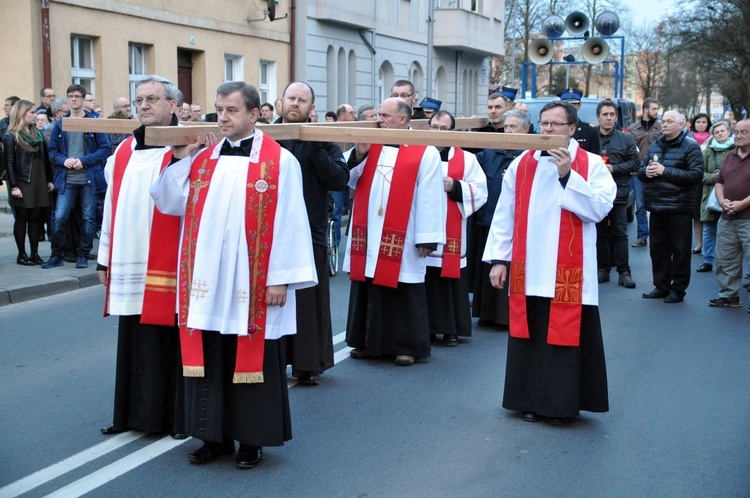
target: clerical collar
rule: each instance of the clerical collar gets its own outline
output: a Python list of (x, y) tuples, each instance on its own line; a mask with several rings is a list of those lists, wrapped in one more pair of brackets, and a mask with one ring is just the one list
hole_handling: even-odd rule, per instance
[(254, 133), (250, 135), (249, 135), (242, 139), (236, 142), (233, 142), (227, 138), (225, 138), (226, 142), (232, 147), (243, 147), (251, 143), (253, 136), (254, 138)]

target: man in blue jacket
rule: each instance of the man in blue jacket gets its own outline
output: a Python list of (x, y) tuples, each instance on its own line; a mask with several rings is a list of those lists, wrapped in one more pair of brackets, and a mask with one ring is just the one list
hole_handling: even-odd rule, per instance
[[(53, 219), (53, 232), (51, 242), (52, 254), (49, 260), (41, 266), (46, 269), (63, 266), (64, 249), (69, 217), (77, 199), (81, 199), (82, 221), (80, 240), (77, 255), (76, 268), (87, 268), (89, 255), (92, 249), (95, 229), (97, 202), (97, 195), (106, 191), (106, 183), (103, 172), (103, 166), (111, 151), (110, 143), (107, 134), (86, 132), (62, 132), (62, 120), (58, 120), (55, 124), (49, 143), (50, 158), (55, 167), (54, 176), (54, 186), (58, 193)], [(67, 88), (67, 97), (71, 112), (63, 117), (92, 118), (97, 117), (83, 108), (84, 98), (87, 92), (83, 86), (74, 84)]]

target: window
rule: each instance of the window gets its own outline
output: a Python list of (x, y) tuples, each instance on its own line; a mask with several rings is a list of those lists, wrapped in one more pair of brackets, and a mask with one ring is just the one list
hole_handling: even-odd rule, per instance
[(243, 57), (238, 55), (225, 54), (224, 59), (224, 82), (239, 81), (244, 81)]
[(74, 35), (71, 38), (71, 75), (73, 84), (79, 84), (85, 87), (88, 92), (94, 94), (95, 71), (94, 68), (94, 42), (94, 38)]
[(134, 43), (129, 43), (128, 49), (129, 53), (129, 77), (130, 99), (131, 103), (135, 98), (137, 85), (145, 76), (149, 74), (148, 69), (147, 54), (148, 46), (144, 44)]
[(268, 61), (260, 60), (259, 91), (261, 103), (270, 102), (268, 103), (273, 103), (276, 98), (276, 63), (272, 61)]

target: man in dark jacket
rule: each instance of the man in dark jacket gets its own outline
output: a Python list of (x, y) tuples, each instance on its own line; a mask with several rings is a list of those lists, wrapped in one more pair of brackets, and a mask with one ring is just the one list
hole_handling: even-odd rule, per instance
[[(600, 154), (600, 145), (598, 135), (592, 124), (582, 121), (579, 116), (577, 123), (577, 127), (575, 132), (573, 138), (578, 141), (580, 147), (589, 152), (596, 154)], [(579, 112), (582, 106), (581, 101), (583, 94), (573, 89), (569, 89), (558, 95), (562, 101), (567, 103), (574, 107)]]
[[(634, 139), (639, 151), (639, 160), (641, 163), (647, 154), (650, 144), (662, 136), (661, 124), (658, 120), (659, 104), (657, 100), (651, 98), (647, 98), (643, 100), (642, 109), (642, 115), (641, 119), (629, 127), (628, 131)], [(632, 180), (631, 187), (635, 194), (637, 230), (637, 238), (631, 247), (646, 247), (649, 235), (649, 227), (648, 218), (643, 197), (643, 185), (636, 175)]]
[[(333, 349), (326, 233), (328, 214), (328, 190), (337, 191), (345, 188), (349, 179), (349, 171), (339, 146), (333, 143), (280, 140), (279, 143), (293, 154), (301, 165), (304, 198), (310, 224), (318, 282), (317, 286), (296, 291), (297, 321), (297, 333), (287, 337), (287, 363), (292, 365), (292, 375), (298, 377), (302, 385), (318, 385), (317, 376), (333, 365)], [(307, 123), (311, 112), (315, 108), (314, 101), (315, 97), (312, 88), (304, 82), (292, 82), (283, 92), (281, 118), (276, 122), (291, 123)]]
[[(77, 251), (76, 268), (87, 268), (89, 255), (92, 249), (96, 223), (97, 195), (102, 194), (107, 190), (103, 170), (104, 163), (111, 153), (110, 143), (106, 133), (62, 132), (62, 120), (57, 120), (50, 138), (49, 149), (50, 159), (54, 166), (54, 186), (58, 193), (54, 216), (54, 229), (51, 241), (53, 255), (41, 267), (46, 269), (62, 266), (69, 217), (79, 197), (81, 201), (82, 221), (80, 241)], [(87, 92), (83, 86), (74, 84), (68, 87), (66, 94), (72, 111), (64, 117), (96, 118), (96, 116), (83, 108), (84, 98)]]
[(638, 177), (644, 184), (645, 205), (650, 214), (652, 271), (655, 288), (641, 297), (648, 299), (664, 298), (665, 303), (682, 302), (690, 280), (690, 265), (692, 234), (692, 215), (697, 193), (694, 186), (702, 181), (703, 163), (700, 147), (684, 130), (685, 117), (677, 111), (667, 111), (662, 120), (662, 136), (651, 144), (638, 172)]
[(639, 164), (637, 148), (633, 137), (616, 129), (617, 121), (617, 107), (612, 100), (602, 100), (597, 107), (598, 131), (602, 157), (607, 168), (612, 175), (617, 185), (617, 192), (613, 207), (607, 217), (597, 224), (597, 241), (598, 281), (601, 283), (610, 281), (610, 266), (613, 261), (619, 274), (618, 285), (634, 289), (636, 285), (632, 278), (629, 260), (627, 234), (627, 205), (631, 180), (631, 174), (637, 172)]

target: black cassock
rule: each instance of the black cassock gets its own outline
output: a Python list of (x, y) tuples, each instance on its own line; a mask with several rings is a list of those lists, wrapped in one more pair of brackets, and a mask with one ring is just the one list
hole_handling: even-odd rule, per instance
[(555, 418), (576, 417), (580, 411), (605, 412), (609, 410), (606, 368), (598, 306), (583, 305), (580, 343), (578, 347), (547, 345), (547, 334), (551, 299), (527, 296), (527, 311), (530, 339), (508, 337), (508, 346), (503, 407), (507, 409), (535, 413), (542, 416)]
[(460, 278), (441, 278), (442, 268), (438, 267), (427, 266), (425, 281), (430, 334), (456, 335), (469, 338), (472, 333), (471, 315), (467, 281), (467, 268), (462, 268)]
[(119, 316), (117, 357), (113, 425), (114, 431), (136, 430), (147, 432), (157, 432), (184, 433), (184, 390), (179, 339), (179, 331), (178, 327), (140, 324), (141, 315)]
[(204, 354), (205, 377), (185, 377), (186, 418), (187, 434), (205, 441), (218, 442), (227, 439), (254, 446), (280, 446), (292, 438), (291, 423), (286, 374), (286, 362), (281, 340), (265, 340), (263, 373), (264, 383), (233, 383), (237, 345), (237, 336), (204, 331), (202, 335)]

